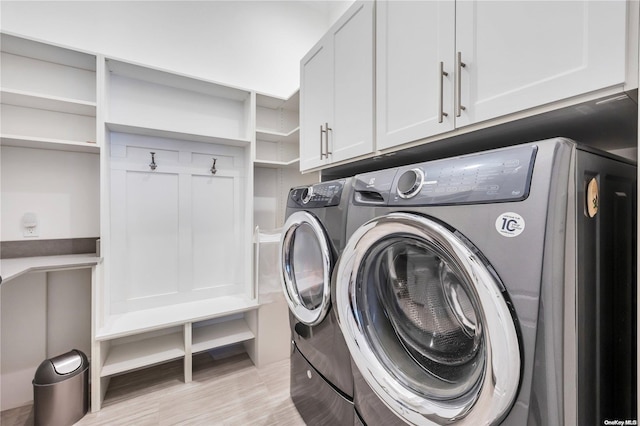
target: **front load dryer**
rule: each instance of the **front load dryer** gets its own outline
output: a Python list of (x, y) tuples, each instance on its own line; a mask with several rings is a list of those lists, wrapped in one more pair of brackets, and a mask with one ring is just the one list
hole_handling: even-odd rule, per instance
[(354, 178), (354, 190), (347, 221), (348, 242), (339, 260), (334, 274), (338, 320), (353, 359), (355, 420), (368, 426), (409, 424), (422, 425), (446, 424), (567, 425), (635, 424), (637, 420), (636, 384), (636, 165), (593, 151), (564, 138), (543, 141), (359, 175)]
[(332, 300), (331, 277), (335, 263), (346, 242), (345, 232), (347, 207), (351, 192), (351, 179), (342, 179), (292, 189), (288, 197), (285, 222), (280, 243), (280, 265), (283, 290), (288, 304), (292, 339), (291, 370), (291, 398), (307, 425), (349, 425), (353, 423), (354, 414), (353, 401), (353, 381), (349, 352), (338, 325)]

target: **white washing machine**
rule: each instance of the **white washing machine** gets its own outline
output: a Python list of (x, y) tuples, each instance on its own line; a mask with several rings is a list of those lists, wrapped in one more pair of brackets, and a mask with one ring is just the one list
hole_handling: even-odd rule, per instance
[(631, 424), (637, 420), (636, 391), (636, 166), (624, 160), (586, 149), (567, 139), (559, 138), (355, 176), (354, 191), (347, 221), (348, 242), (339, 260), (334, 274), (338, 320), (354, 363), (354, 401), (358, 423), (369, 425), (499, 424), (510, 425), (600, 425), (617, 420)]
[(280, 245), (280, 265), (283, 290), (290, 309), (289, 315), (292, 339), (290, 392), (293, 401), (300, 414), (308, 425), (352, 425), (354, 416), (353, 399), (353, 380), (349, 352), (338, 325), (332, 299), (331, 277), (335, 263), (346, 243), (346, 219), (348, 202), (351, 195), (351, 179), (342, 179), (292, 189), (288, 197), (286, 215)]

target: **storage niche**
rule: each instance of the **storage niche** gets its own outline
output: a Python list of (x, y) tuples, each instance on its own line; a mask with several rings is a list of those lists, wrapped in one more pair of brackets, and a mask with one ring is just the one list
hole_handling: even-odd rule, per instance
[(110, 132), (111, 252), (110, 311), (112, 315), (126, 312), (231, 295), (246, 295), (249, 278), (246, 273), (248, 262), (244, 255), (247, 236), (244, 222), (246, 205), (245, 149), (233, 146), (185, 141), (149, 136)]
[(176, 137), (216, 143), (242, 145), (250, 142), (251, 111), (250, 92), (232, 88), (201, 80), (186, 77), (111, 59), (106, 60), (107, 104), (107, 123), (110, 129), (132, 133), (163, 135), (172, 134)]
[(1, 93), (0, 115), (2, 126), (1, 139), (2, 145), (88, 152), (98, 152), (96, 133), (96, 56), (5, 34), (1, 34), (0, 83)]
[(255, 165), (263, 167), (295, 167), (299, 162), (299, 95), (297, 91), (293, 96), (287, 99), (282, 99), (259, 94), (256, 95), (256, 156)]

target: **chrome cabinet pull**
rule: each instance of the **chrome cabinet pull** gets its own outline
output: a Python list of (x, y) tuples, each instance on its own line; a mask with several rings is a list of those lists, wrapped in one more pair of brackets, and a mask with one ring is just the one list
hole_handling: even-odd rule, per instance
[(466, 67), (466, 63), (462, 62), (461, 52), (457, 52), (457, 69), (456, 92), (456, 117), (460, 117), (462, 111), (466, 109), (466, 107), (462, 105), (461, 92), (462, 68)]
[(442, 123), (444, 117), (449, 115), (443, 111), (443, 96), (444, 98), (443, 90), (444, 92), (443, 84), (444, 84), (443, 80), (445, 76), (448, 76), (448, 73), (444, 69), (444, 63), (441, 61), (439, 65), (439, 102), (438, 109), (438, 123)]
[(323, 125), (320, 125), (320, 159), (322, 160), (324, 155), (323, 146), (323, 135), (325, 132), (323, 128)]
[[(320, 125), (320, 159), (328, 158), (331, 153), (329, 150), (329, 136), (328, 138), (329, 131), (333, 130), (328, 126), (328, 122), (323, 125)], [(323, 148), (323, 146), (326, 146), (326, 152)], [(324, 142), (323, 139), (323, 133), (324, 135)]]
[(333, 129), (328, 126), (328, 123), (325, 123), (325, 133), (326, 149), (325, 154), (326, 158), (327, 158), (333, 153), (329, 151), (329, 132)]

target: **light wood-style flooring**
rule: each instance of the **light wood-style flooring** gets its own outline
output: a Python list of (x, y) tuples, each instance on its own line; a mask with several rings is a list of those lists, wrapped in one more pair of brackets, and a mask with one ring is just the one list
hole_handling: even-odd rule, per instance
[[(266, 425), (299, 426), (306, 425), (295, 408), (289, 396), (289, 359), (281, 361), (257, 369), (245, 353), (238, 354), (215, 360), (208, 352), (193, 357), (193, 381), (187, 384), (183, 382), (182, 360), (156, 366), (112, 378), (101, 410), (97, 413), (89, 413), (75, 425), (81, 426), (96, 425), (203, 425), (210, 426)], [(33, 409), (31, 405), (1, 412), (0, 422), (1, 426), (33, 426)]]

